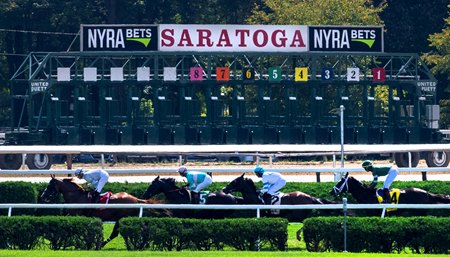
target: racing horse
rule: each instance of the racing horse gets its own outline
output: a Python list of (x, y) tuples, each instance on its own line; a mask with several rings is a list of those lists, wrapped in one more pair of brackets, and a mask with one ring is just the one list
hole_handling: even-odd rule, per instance
[[(74, 182), (72, 178), (59, 179), (52, 175), (49, 183), (40, 196), (40, 202), (50, 202), (58, 193), (62, 194), (65, 203), (91, 203), (89, 192), (83, 189), (81, 186)], [(127, 209), (112, 209), (106, 208), (104, 209), (72, 209), (69, 211), (69, 215), (79, 215), (97, 217), (104, 221), (114, 221), (115, 224), (110, 236), (102, 243), (101, 247), (105, 246), (105, 245), (119, 235), (119, 220), (124, 217), (131, 216), (139, 216), (139, 209), (135, 208)], [(140, 199), (132, 195), (125, 192), (121, 192), (110, 195), (108, 203), (111, 204), (149, 204), (160, 203), (156, 201)], [(171, 216), (170, 212), (163, 210), (162, 211), (150, 209), (149, 211), (149, 215), (158, 216)]]
[[(241, 193), (245, 204), (264, 204), (263, 200), (260, 198), (259, 193), (252, 179), (243, 176), (246, 174), (244, 173), (232, 181), (223, 189), (223, 193), (239, 192)], [(293, 205), (316, 204), (335, 204), (338, 202), (331, 201), (324, 199), (320, 199), (299, 191), (294, 192), (285, 193), (281, 196), (280, 203), (282, 205)], [(287, 218), (290, 221), (303, 221), (311, 212), (311, 210), (280, 210), (279, 214), (273, 214), (269, 213), (266, 215), (273, 216), (279, 216)]]
[[(189, 204), (192, 202), (191, 191), (184, 187), (178, 187), (174, 178), (161, 178), (158, 176), (151, 182), (143, 195), (143, 199), (148, 199), (163, 192), (165, 197), (170, 204)], [(174, 216), (179, 217), (209, 218), (224, 218), (231, 215), (232, 211), (228, 210), (203, 210), (199, 211), (191, 210), (174, 210), (173, 212)], [(226, 194), (221, 191), (216, 192), (209, 192), (205, 198), (204, 204), (223, 204), (228, 205), (241, 203), (243, 200), (230, 194)]]
[[(347, 173), (333, 188), (330, 192), (331, 195), (337, 196), (342, 193), (347, 192), (351, 193), (357, 202), (361, 204), (375, 204), (379, 203), (377, 195), (377, 188), (371, 188), (366, 184), (359, 181)], [(392, 198), (390, 200), (395, 200), (399, 204), (429, 204), (446, 203), (450, 203), (450, 196), (446, 196), (432, 193), (418, 188), (407, 188), (409, 189), (400, 190), (398, 197)], [(427, 210), (422, 210), (417, 209), (413, 213), (417, 215), (425, 215)]]

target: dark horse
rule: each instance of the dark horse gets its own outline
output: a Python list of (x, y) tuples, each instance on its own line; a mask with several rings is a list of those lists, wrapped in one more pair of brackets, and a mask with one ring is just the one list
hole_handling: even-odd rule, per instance
[[(63, 196), (65, 203), (92, 203), (88, 192), (70, 179), (59, 179), (52, 176), (52, 178), (40, 197), (40, 202), (49, 202), (56, 194), (61, 193)], [(114, 221), (115, 223), (113, 230), (109, 238), (103, 242), (102, 247), (119, 235), (119, 220), (124, 217), (131, 216), (139, 216), (139, 209), (135, 208), (127, 209), (110, 209), (106, 208), (104, 209), (71, 209), (69, 212), (70, 215), (80, 215), (97, 217), (104, 221)], [(140, 199), (125, 192), (122, 192), (111, 195), (108, 204), (136, 204), (143, 203), (148, 204), (157, 203), (154, 201)], [(170, 213), (165, 210), (161, 211), (150, 209), (151, 215), (162, 216), (170, 216)]]
[[(160, 178), (158, 175), (150, 184), (143, 196), (144, 199), (148, 199), (156, 195), (163, 193), (170, 204), (189, 204), (192, 202), (191, 191), (183, 187), (178, 187), (174, 178)], [(174, 210), (174, 216), (181, 217), (211, 218), (223, 218), (231, 215), (232, 211), (218, 210), (203, 210), (199, 211), (179, 210)], [(212, 192), (207, 195), (205, 204), (221, 204), (228, 205), (241, 203), (242, 199), (237, 198), (232, 195), (220, 191), (218, 192)]]
[[(223, 190), (225, 193), (238, 192), (242, 194), (245, 204), (264, 204), (261, 198), (260, 200), (258, 191), (252, 179), (244, 177), (245, 173), (229, 183)], [(320, 199), (309, 195), (298, 191), (296, 192), (284, 193), (281, 199), (280, 205), (292, 205), (315, 204), (333, 204), (337, 202), (335, 202), (324, 199)], [(280, 210), (279, 216), (287, 218), (290, 221), (302, 221), (310, 214), (311, 210)]]
[[(377, 189), (371, 188), (367, 185), (359, 181), (347, 173), (333, 188), (330, 192), (332, 195), (336, 196), (342, 193), (347, 192), (351, 193), (357, 202), (361, 204), (377, 204), (378, 200), (376, 194)], [(415, 188), (409, 188), (400, 191), (400, 194), (398, 200), (398, 204), (429, 204), (446, 203), (450, 203), (450, 197), (431, 193), (421, 189)], [(417, 209), (414, 213), (419, 214), (425, 214), (426, 210), (421, 210)]]

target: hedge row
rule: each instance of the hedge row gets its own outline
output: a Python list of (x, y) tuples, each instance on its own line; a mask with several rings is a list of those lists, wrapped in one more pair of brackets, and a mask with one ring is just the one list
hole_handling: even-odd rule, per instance
[(120, 220), (120, 232), (124, 239), (128, 250), (141, 250), (149, 248), (153, 250), (166, 250), (170, 251), (175, 250), (179, 251), (184, 249), (193, 250), (223, 250), (225, 246), (232, 247), (238, 250), (257, 250), (259, 246), (264, 247), (269, 246), (272, 250), (277, 249), (283, 251), (286, 249), (288, 236), (287, 232), (288, 220), (279, 218), (241, 219), (207, 220), (189, 219), (153, 218), (137, 218), (131, 217)]
[(99, 249), (103, 240), (103, 229), (101, 219), (82, 217), (60, 217), (50, 216), (37, 218), (28, 216), (15, 216), (13, 217), (0, 217), (0, 249), (13, 249), (26, 250), (37, 249), (45, 245), (54, 250), (69, 249), (80, 249), (84, 250)]
[[(399, 253), (409, 248), (416, 253), (448, 254), (450, 247), (450, 217), (441, 218), (429, 217), (418, 217), (408, 218), (402, 217), (390, 218), (368, 217), (349, 217), (347, 220), (347, 251), (354, 252), (379, 252), (388, 253), (395, 252)], [(307, 250), (316, 252), (323, 251), (338, 251), (340, 252), (344, 250), (344, 234), (343, 221), (342, 217), (317, 217), (304, 219), (303, 234), (306, 244)]]

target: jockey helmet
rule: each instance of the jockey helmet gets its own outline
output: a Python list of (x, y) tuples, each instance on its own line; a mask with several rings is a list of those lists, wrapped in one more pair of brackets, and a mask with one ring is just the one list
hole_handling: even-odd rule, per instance
[(183, 176), (187, 173), (187, 168), (184, 166), (182, 166), (178, 168), (178, 173)]
[(265, 171), (263, 167), (259, 166), (257, 166), (254, 171), (257, 176), (260, 177), (263, 175), (264, 171)]
[(364, 168), (370, 167), (373, 166), (373, 165), (372, 161), (368, 160), (364, 160), (366, 161), (363, 161), (362, 166)]
[(76, 175), (74, 176), (80, 177), (83, 173), (83, 169), (82, 168), (78, 168), (79, 169), (76, 169), (74, 174)]

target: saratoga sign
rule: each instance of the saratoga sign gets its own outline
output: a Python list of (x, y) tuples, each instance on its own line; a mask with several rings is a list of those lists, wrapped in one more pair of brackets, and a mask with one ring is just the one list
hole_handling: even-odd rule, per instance
[(294, 25), (236, 25), (166, 24), (158, 25), (81, 25), (80, 51), (151, 51), (174, 52), (287, 52), (295, 53), (312, 51), (373, 52), (383, 52), (383, 27), (345, 26), (316, 26)]
[(161, 24), (159, 27), (160, 32), (159, 51), (178, 51), (223, 52), (303, 52), (308, 50), (307, 45), (308, 39), (307, 26), (303, 26), (253, 25), (165, 25)]

